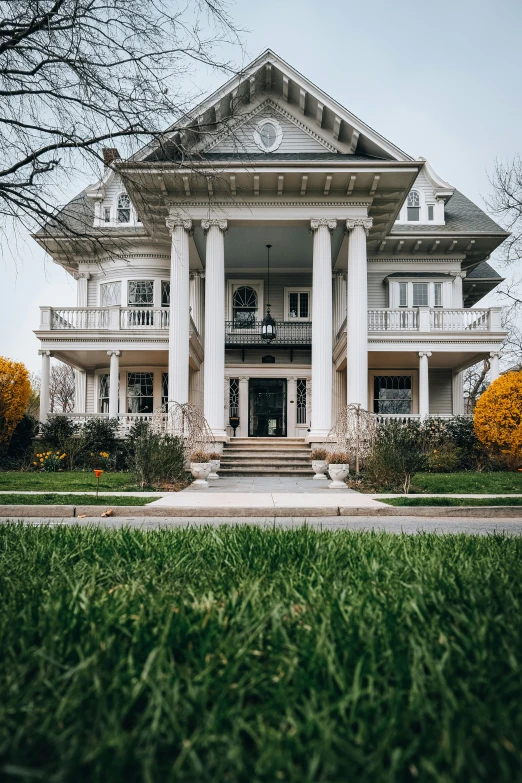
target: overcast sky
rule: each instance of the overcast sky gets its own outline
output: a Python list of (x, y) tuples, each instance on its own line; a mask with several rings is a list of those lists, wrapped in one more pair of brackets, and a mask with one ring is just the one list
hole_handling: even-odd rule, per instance
[[(490, 189), (488, 178), (496, 158), (507, 160), (522, 152), (522, 118), (520, 48), (522, 8), (521, 0), (437, 0), (413, 3), (402, 0), (322, 0), (262, 0), (239, 0), (229, 8), (238, 26), (247, 29), (244, 35), (247, 57), (242, 66), (269, 47), (353, 113), (412, 156), (425, 156), (437, 172), (482, 207)], [(0, 313), (0, 354), (23, 361), (32, 371), (39, 371), (38, 342), (31, 331), (39, 325), (39, 305), (68, 306), (76, 305), (76, 282), (44, 256), (32, 239), (20, 236), (0, 261), (3, 301)], [(214, 90), (224, 79), (219, 75), (202, 72), (194, 75), (194, 83), (202, 89)]]

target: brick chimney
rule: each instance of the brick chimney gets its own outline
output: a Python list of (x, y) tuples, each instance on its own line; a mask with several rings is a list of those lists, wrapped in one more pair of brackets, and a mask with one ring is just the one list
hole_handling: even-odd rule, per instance
[(121, 159), (121, 156), (117, 148), (103, 148), (103, 157), (104, 165), (107, 166), (117, 159)]

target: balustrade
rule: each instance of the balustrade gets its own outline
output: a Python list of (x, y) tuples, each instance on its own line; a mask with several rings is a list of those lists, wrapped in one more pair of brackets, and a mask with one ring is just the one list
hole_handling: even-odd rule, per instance
[(310, 346), (312, 339), (312, 323), (291, 321), (287, 322), (276, 322), (276, 338), (269, 343), (261, 338), (261, 322), (252, 322), (245, 327), (234, 321), (225, 321), (225, 344), (231, 346), (299, 346)]

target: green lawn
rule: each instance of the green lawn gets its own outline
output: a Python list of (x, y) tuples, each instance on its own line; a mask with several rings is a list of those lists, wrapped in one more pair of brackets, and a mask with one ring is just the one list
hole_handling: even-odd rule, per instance
[(395, 506), (461, 506), (522, 506), (522, 497), (474, 498), (436, 497), (410, 496), (409, 497), (389, 498), (379, 498), (379, 501)]
[[(33, 490), (58, 491), (88, 491), (96, 489), (96, 479), (92, 471), (74, 471), (58, 473), (6, 471), (0, 473), (0, 490), (27, 491)], [(115, 491), (134, 491), (138, 490), (133, 474), (121, 472), (104, 472), (100, 480), (100, 490)]]
[(393, 783), (418, 780), (439, 783), (511, 782), (522, 780), (522, 539), (515, 537), (419, 536), (245, 527), (209, 527), (144, 532), (139, 530), (7, 525), (0, 528), (0, 774), (3, 780), (24, 781), (198, 782)]
[(143, 506), (156, 499), (153, 497), (117, 496), (91, 496), (70, 494), (64, 495), (49, 493), (38, 495), (14, 494), (0, 495), (0, 505), (72, 505), (83, 506), (87, 505), (116, 506)]
[(412, 484), (411, 492), (442, 493), (446, 494), (457, 493), (484, 493), (488, 494), (503, 493), (522, 493), (522, 473), (516, 472), (503, 472), (481, 473), (469, 471), (445, 474), (423, 473), (415, 474)]

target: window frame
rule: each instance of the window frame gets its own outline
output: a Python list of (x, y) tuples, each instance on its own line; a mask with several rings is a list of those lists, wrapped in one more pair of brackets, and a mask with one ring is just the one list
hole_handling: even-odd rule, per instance
[(231, 322), (233, 327), (234, 316), (233, 313), (233, 298), (235, 290), (243, 286), (247, 286), (251, 287), (256, 291), (258, 300), (257, 314), (256, 321), (261, 321), (264, 314), (264, 280), (254, 279), (256, 280), (242, 279), (227, 280), (227, 320)]
[[(385, 368), (370, 368), (368, 374), (368, 400), (371, 401), (371, 406), (373, 410), (374, 392), (374, 381), (375, 377), (384, 375), (391, 376), (411, 376), (412, 380), (412, 415), (419, 414), (418, 401), (418, 369), (410, 368), (405, 368), (393, 370)], [(384, 414), (376, 414), (379, 415), (386, 415)], [(402, 414), (396, 414), (399, 416)]]
[[(284, 321), (295, 322), (303, 322), (307, 323), (312, 321), (312, 287), (292, 286), (284, 286)], [(296, 293), (299, 295), (303, 293), (308, 294), (308, 305), (309, 313), (307, 317), (302, 317), (298, 316), (294, 317), (290, 317), (289, 295), (292, 293)], [(300, 300), (299, 305), (300, 307)]]
[[(413, 284), (428, 284), (428, 303), (427, 307), (440, 309), (453, 307), (452, 300), (453, 281), (451, 278), (442, 280), (433, 279), (428, 276), (425, 278), (418, 278), (414, 279), (410, 278), (388, 280), (389, 291), (388, 296), (389, 309), (417, 309), (419, 305), (413, 305)], [(402, 285), (406, 285), (406, 289), (407, 295), (406, 304), (401, 304), (400, 291)], [(441, 303), (436, 305), (435, 290), (435, 285), (441, 285)]]
[[(155, 308), (155, 287), (156, 279), (148, 277), (146, 278), (133, 278), (135, 277), (127, 279), (126, 290), (126, 303), (125, 307), (132, 308)], [(130, 298), (130, 283), (152, 283), (152, 302), (149, 304), (131, 304), (129, 300)]]
[[(98, 293), (97, 300), (100, 307), (122, 306), (123, 298), (123, 293), (125, 288), (124, 281), (120, 277), (119, 279), (109, 280), (105, 279), (98, 281)], [(102, 304), (102, 286), (117, 284), (118, 282), (120, 285), (120, 301), (114, 304), (110, 305), (106, 305)]]
[[(120, 190), (116, 197), (115, 221), (117, 225), (130, 225), (134, 222), (134, 218), (132, 204), (129, 196), (125, 190)], [(121, 208), (119, 204), (121, 197), (127, 197), (129, 204), (128, 208), (129, 212), (129, 218), (126, 222), (119, 219), (119, 213)]]

